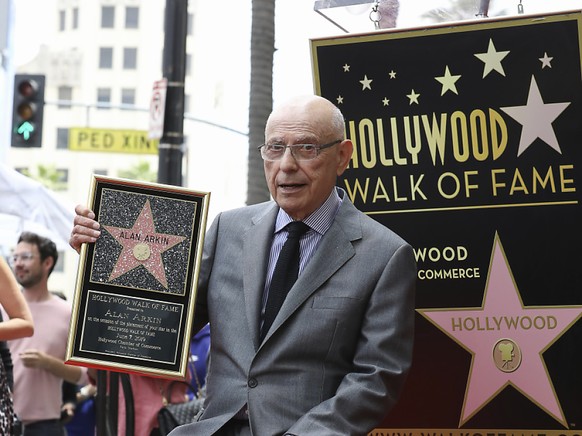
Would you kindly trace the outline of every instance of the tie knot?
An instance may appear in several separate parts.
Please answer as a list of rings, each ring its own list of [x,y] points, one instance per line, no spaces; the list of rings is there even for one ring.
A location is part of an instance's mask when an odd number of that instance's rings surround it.
[[[309,230],[309,226],[303,222],[301,221],[291,221],[285,228],[287,229],[288,233],[288,238],[299,238],[305,233]]]

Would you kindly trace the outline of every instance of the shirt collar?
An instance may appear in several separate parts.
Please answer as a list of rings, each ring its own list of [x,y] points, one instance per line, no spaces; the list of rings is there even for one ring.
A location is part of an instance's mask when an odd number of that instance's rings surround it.
[[[339,195],[337,189],[333,189],[329,196],[324,203],[303,221],[306,224],[312,229],[322,235],[329,229],[342,202],[342,199]],[[279,232],[289,223],[294,220],[281,208],[279,209],[275,225],[275,233]]]

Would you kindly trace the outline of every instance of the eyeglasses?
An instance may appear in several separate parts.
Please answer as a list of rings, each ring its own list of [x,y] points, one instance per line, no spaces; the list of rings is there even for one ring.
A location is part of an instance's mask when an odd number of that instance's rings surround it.
[[[298,161],[303,161],[315,159],[320,154],[321,150],[335,145],[343,141],[339,139],[323,145],[309,144],[295,144],[291,145],[275,144],[264,144],[258,147],[262,158],[267,161],[274,161],[281,160],[285,154],[287,148],[289,148],[293,157]]]
[[[33,259],[35,255],[31,253],[23,253],[21,254],[16,254],[12,256],[9,260],[11,265],[12,265],[16,264],[19,260],[23,262],[28,262]]]

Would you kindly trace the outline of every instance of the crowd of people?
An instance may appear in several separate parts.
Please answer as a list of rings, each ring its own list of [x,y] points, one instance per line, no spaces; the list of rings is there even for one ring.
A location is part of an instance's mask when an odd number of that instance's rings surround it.
[[[95,398],[96,390],[96,372],[77,366],[64,364],[71,312],[71,307],[62,294],[48,291],[48,280],[58,259],[58,252],[55,243],[48,238],[29,232],[24,232],[20,236],[10,259],[12,272],[4,259],[0,256],[0,314],[3,320],[0,324],[0,349],[2,356],[0,367],[0,435],[49,436],[91,436],[95,434],[96,424]],[[154,436],[157,425],[156,416],[163,403],[160,387],[167,385],[168,381],[131,374],[131,381],[135,402],[135,436]],[[125,399],[120,391],[118,435],[125,435]],[[178,392],[173,400],[177,402],[186,400],[185,391]],[[202,345],[197,347],[196,353],[207,353]],[[200,362],[205,363],[206,354],[200,354]]]
[[[11,258],[13,273],[21,288],[21,294],[31,315],[34,326],[34,334],[17,338],[11,338],[8,343],[13,364],[14,384],[13,392],[14,410],[22,426],[22,430],[26,436],[43,435],[62,435],[61,412],[63,393],[63,380],[76,384],[89,382],[86,369],[64,364],[71,310],[69,303],[48,291],[48,279],[58,259],[58,253],[54,242],[33,233],[26,232],[21,234]],[[2,314],[4,319],[9,319],[10,315],[3,305]]]
[[[314,95],[295,98],[275,109],[267,120],[264,143],[259,148],[272,201],[220,213],[207,231],[199,273],[193,331],[191,370],[196,389],[204,393],[204,406],[193,422],[172,430],[171,436],[199,434],[224,436],[363,435],[375,428],[396,403],[411,363],[413,337],[416,266],[411,245],[389,229],[357,210],[336,181],[348,166],[354,146],[345,136],[343,115],[333,103]],[[63,364],[71,311],[70,304],[49,292],[47,282],[59,256],[51,240],[26,232],[20,238],[11,259],[16,284],[9,269],[0,262],[0,301],[5,322],[0,325],[0,338],[8,343],[13,365],[14,385],[10,391],[10,363],[4,362],[0,383],[8,388],[2,394],[1,424],[10,429],[15,414],[23,425],[24,436],[50,435],[82,435],[95,426],[95,374],[82,367]],[[156,417],[167,381],[129,374],[135,400],[135,436],[158,436]],[[83,244],[94,244],[101,234],[94,212],[85,206],[78,205],[69,243],[78,252]],[[118,435],[125,435],[124,404],[120,396]]]

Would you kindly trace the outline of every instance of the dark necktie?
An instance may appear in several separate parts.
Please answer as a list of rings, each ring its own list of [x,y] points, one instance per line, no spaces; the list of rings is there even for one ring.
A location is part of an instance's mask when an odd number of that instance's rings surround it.
[[[301,221],[293,221],[286,226],[288,235],[279,255],[273,274],[269,290],[260,337],[260,341],[262,342],[273,322],[289,291],[298,277],[299,267],[299,242],[300,238],[310,227]]]

